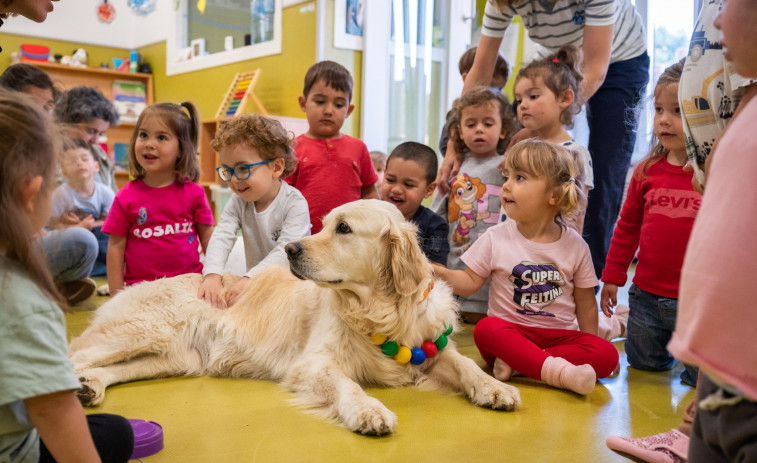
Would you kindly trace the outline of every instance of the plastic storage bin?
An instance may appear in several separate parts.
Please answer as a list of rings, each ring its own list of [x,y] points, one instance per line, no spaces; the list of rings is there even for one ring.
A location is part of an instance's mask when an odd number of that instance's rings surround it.
[[[225,185],[214,184],[210,186],[211,192],[211,198],[213,202],[215,215],[215,220],[216,224],[218,223],[222,213],[228,201],[233,193],[230,188]]]

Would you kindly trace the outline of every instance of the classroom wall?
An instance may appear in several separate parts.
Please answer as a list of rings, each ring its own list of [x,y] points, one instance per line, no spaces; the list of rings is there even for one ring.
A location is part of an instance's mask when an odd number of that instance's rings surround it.
[[[306,2],[283,9],[282,53],[247,61],[166,77],[165,41],[138,47],[143,60],[151,64],[154,77],[154,94],[156,102],[177,102],[189,100],[196,104],[203,119],[210,119],[214,117],[236,73],[260,68],[262,72],[255,90],[257,96],[270,114],[292,117],[305,117],[298,106],[298,97],[301,93],[305,72],[315,62],[316,10],[313,2]],[[103,47],[80,42],[2,33],[0,39],[3,51],[0,55],[0,72],[10,64],[10,52],[17,50],[22,43],[32,43],[49,46],[52,53],[71,54],[74,49],[81,47],[88,51],[91,65],[111,62],[112,57],[129,58],[129,47]],[[251,103],[247,111],[256,111]],[[13,18],[9,21],[21,20],[25,18]],[[51,13],[51,17],[63,11]]]

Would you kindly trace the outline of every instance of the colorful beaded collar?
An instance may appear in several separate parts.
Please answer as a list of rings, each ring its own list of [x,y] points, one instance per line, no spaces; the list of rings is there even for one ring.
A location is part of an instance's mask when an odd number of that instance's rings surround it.
[[[449,326],[435,341],[424,341],[420,347],[414,347],[400,346],[396,341],[389,341],[385,335],[379,334],[374,334],[370,336],[371,340],[374,344],[379,346],[384,354],[395,359],[399,364],[407,364],[408,362],[414,365],[420,365],[427,359],[433,358],[438,352],[445,348],[448,343],[448,336],[453,332],[453,327]]]

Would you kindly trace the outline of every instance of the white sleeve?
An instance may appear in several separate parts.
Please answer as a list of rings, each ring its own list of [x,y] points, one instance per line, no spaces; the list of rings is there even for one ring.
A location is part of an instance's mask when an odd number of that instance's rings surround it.
[[[232,194],[223,211],[218,224],[216,225],[210,238],[203,268],[203,276],[211,273],[216,274],[223,275],[226,263],[236,240],[236,234],[241,226],[241,219],[244,209],[244,201],[235,194]]]
[[[311,226],[308,205],[305,199],[299,191],[287,185],[282,188],[292,189],[288,192],[286,200],[279,206],[281,230],[275,245],[264,258],[250,269],[244,276],[252,278],[268,266],[275,265],[288,267],[288,261],[284,247],[289,243],[309,235]],[[270,228],[279,228],[274,225]]]
[[[484,16],[482,22],[482,35],[489,37],[503,37],[506,30],[511,23],[512,19],[515,14],[510,7],[503,7],[504,11],[500,11],[490,0],[485,4]]]

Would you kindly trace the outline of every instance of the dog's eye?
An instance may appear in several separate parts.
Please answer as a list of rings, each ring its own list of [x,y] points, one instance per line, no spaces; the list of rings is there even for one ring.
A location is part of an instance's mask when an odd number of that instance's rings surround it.
[[[349,226],[346,222],[340,222],[337,226],[337,230],[336,228],[337,233],[343,234],[347,234],[352,232],[351,228]]]

